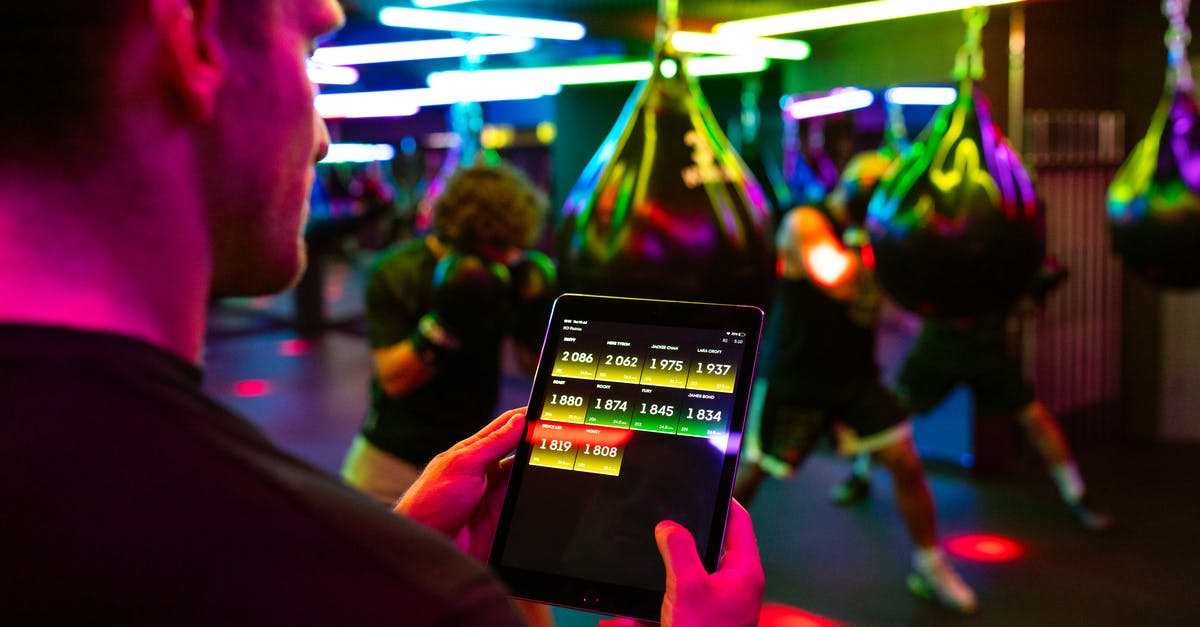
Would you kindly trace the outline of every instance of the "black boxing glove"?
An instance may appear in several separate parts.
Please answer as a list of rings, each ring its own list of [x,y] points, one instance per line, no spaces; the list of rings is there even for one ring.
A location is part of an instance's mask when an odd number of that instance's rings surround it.
[[[448,352],[457,351],[465,345],[496,338],[502,334],[504,321],[508,316],[509,298],[511,281],[508,270],[504,265],[473,256],[452,253],[442,258],[435,267],[432,282],[432,305],[430,311],[421,317],[410,339],[416,351],[428,362]]]
[[[512,281],[513,318],[510,326],[510,332],[515,341],[522,347],[534,353],[540,352],[553,303],[558,294],[556,265],[552,259],[540,251],[531,250],[523,253],[520,258],[509,266],[509,271]]]

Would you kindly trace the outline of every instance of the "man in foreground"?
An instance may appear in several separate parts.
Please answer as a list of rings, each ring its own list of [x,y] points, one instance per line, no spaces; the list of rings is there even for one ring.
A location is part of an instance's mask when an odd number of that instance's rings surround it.
[[[274,293],[293,283],[305,264],[301,235],[313,165],[326,152],[329,134],[315,112],[305,65],[316,38],[340,26],[343,12],[334,0],[46,0],[36,3],[5,3],[0,10],[0,66],[24,86],[0,107],[5,149],[0,152],[0,456],[5,507],[0,519],[0,552],[11,575],[0,600],[3,624],[293,624],[519,625],[503,587],[478,563],[495,530],[495,508],[507,483],[502,460],[523,431],[523,411],[510,412],[434,460],[392,513],[269,443],[252,425],[202,394],[202,347],[207,303],[214,297]],[[747,516],[735,507],[728,546],[740,570],[707,575],[667,552],[668,572],[684,573],[688,588],[669,587],[663,617],[669,625],[723,612],[751,625],[761,600],[762,576]],[[710,596],[718,576],[738,578],[747,592]],[[677,543],[680,531],[663,523],[659,539]]]

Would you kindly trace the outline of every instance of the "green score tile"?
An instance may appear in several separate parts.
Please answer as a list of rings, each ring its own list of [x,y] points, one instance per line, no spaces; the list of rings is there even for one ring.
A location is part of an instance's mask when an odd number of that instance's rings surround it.
[[[588,407],[585,420],[585,424],[613,427],[628,428],[631,411],[631,402],[627,399],[603,395],[598,391]]]
[[[639,381],[643,384],[670,387],[682,388],[687,384],[689,362],[677,355],[666,354],[660,355],[648,356]]]
[[[678,425],[678,418],[673,415],[657,415],[645,413],[636,413],[631,419],[631,428],[636,430],[672,434],[676,433]]]
[[[574,350],[569,349],[559,350],[556,356],[552,374],[556,376],[591,379],[595,377],[598,361],[596,354],[581,347],[570,347]]]
[[[729,364],[716,363],[697,360],[692,364],[686,387],[691,390],[703,390],[719,392],[733,393],[736,379],[736,368]]]
[[[638,383],[641,379],[643,367],[645,363],[644,359],[639,355],[612,353],[601,353],[595,375],[595,379],[632,383]]]
[[[545,398],[540,417],[546,420],[574,423],[583,423],[587,412],[589,399],[593,388],[590,382],[564,378],[551,378],[545,394]]]
[[[619,475],[624,451],[624,445],[595,445],[584,443],[580,448],[574,466],[574,471],[579,471],[614,476]]]

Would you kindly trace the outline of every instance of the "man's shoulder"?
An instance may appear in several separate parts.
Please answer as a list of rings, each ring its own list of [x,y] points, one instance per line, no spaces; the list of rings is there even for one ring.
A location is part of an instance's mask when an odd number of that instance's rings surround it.
[[[197,388],[144,370],[43,358],[24,361],[23,376],[11,370],[0,377],[0,408],[20,415],[0,428],[0,488],[13,515],[7,518],[0,548],[10,566],[28,574],[19,591],[26,600],[22,611],[42,613],[38,604],[85,585],[92,597],[120,603],[126,594],[153,615],[156,603],[189,615],[230,615],[308,618],[300,623],[368,621],[396,612],[411,612],[411,624],[441,624],[461,612],[503,612],[505,593],[482,566],[461,553],[444,538],[349,489],[335,477],[275,447],[248,422],[205,397]]]
[[[372,272],[393,271],[416,266],[433,259],[433,254],[422,238],[415,238],[402,241],[392,245],[381,252],[372,264]]]

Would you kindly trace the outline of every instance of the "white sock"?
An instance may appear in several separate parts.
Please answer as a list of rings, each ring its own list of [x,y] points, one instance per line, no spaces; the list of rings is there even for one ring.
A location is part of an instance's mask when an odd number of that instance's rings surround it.
[[[1065,462],[1051,466],[1049,471],[1064,501],[1071,503],[1077,503],[1085,493],[1085,485],[1078,468],[1073,459]]]
[[[915,569],[924,572],[928,572],[933,565],[944,561],[944,555],[941,549],[937,545],[932,547],[915,547],[913,554],[913,564]]]

